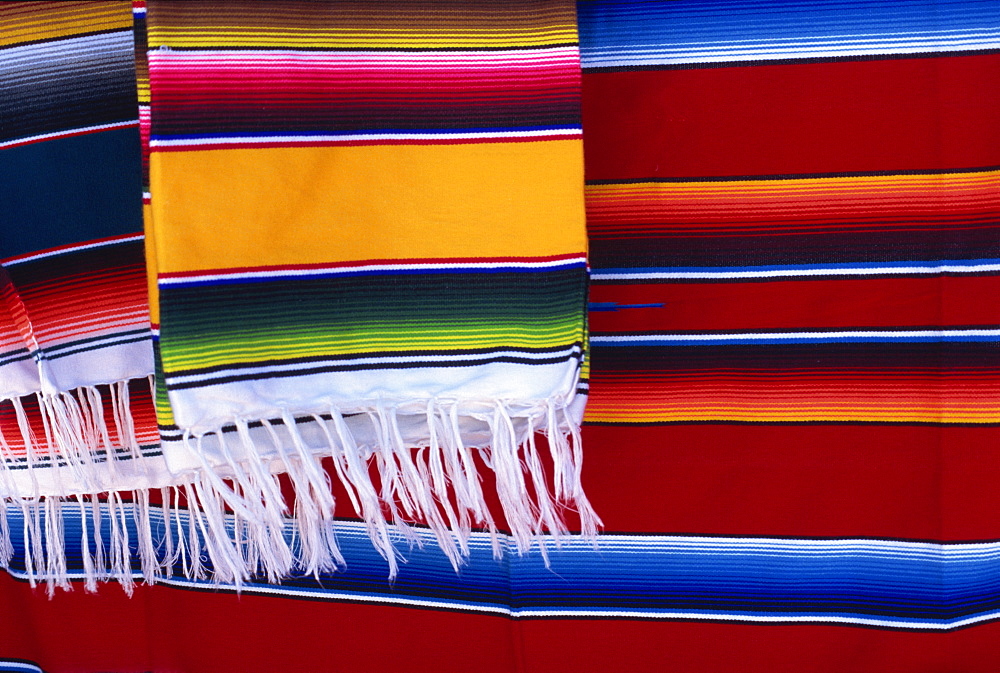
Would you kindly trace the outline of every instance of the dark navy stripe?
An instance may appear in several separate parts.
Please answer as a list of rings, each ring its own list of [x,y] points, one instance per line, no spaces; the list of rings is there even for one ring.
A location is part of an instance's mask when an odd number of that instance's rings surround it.
[[[0,165],[0,203],[4,204],[0,217],[0,257],[10,257],[86,241],[142,232],[141,161],[139,128],[128,127],[57,139],[2,150]]]

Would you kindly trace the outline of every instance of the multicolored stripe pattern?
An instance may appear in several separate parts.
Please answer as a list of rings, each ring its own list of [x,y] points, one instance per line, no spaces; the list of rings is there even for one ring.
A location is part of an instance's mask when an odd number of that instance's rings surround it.
[[[150,99],[148,53],[148,44],[146,22],[146,5],[145,0],[132,0],[135,72],[135,83],[137,96],[140,137],[142,145],[142,171],[143,201],[144,205],[148,205],[150,196],[149,191],[149,152],[150,130]],[[144,208],[144,217],[149,216]]]
[[[332,627],[352,635],[338,644],[337,666],[355,660],[360,668],[464,670],[472,660],[484,671],[529,670],[865,671],[996,671],[998,478],[995,378],[1000,278],[993,227],[998,149],[993,88],[998,10],[992,2],[631,2],[580,2],[589,180],[587,202],[595,262],[590,321],[594,331],[593,388],[585,433],[588,493],[607,524],[606,550],[565,545],[546,570],[536,556],[489,559],[488,541],[473,535],[473,559],[458,578],[428,535],[391,586],[360,525],[339,523],[338,538],[351,561],[344,573],[243,587],[238,602],[197,582],[169,579],[175,587],[139,588],[145,602],[114,603],[67,595],[78,616],[65,631],[85,634],[86,649],[54,643],[52,659],[75,671],[96,642],[109,643],[97,668],[147,669],[185,665],[192,672],[222,667],[322,669],[331,664],[325,638]],[[290,265],[234,264],[227,267],[172,270],[178,280],[218,288],[231,272],[236,287]],[[40,618],[53,616],[19,584],[3,588]],[[457,633],[454,662],[441,660],[439,640],[426,634]],[[79,513],[67,506],[63,525],[74,540]],[[334,277],[341,268],[327,260],[305,270]],[[23,614],[10,612],[3,632],[20,633]],[[27,644],[17,643],[10,653],[41,660]],[[398,648],[372,647],[391,631]],[[222,614],[240,623],[240,631],[218,626]],[[120,627],[112,630],[94,614],[113,615]],[[298,645],[275,649],[276,632]],[[207,30],[183,33],[203,41]]]
[[[853,275],[976,273],[995,270],[997,258],[981,258],[996,242],[996,223],[1000,215],[1000,170],[974,168],[964,171],[881,174],[832,175],[820,177],[683,179],[666,177],[623,181],[592,181],[588,187],[588,223],[595,250],[596,281],[611,278],[684,280]],[[644,246],[636,246],[633,241],[641,236]],[[730,264],[738,256],[742,264]]]
[[[994,621],[992,597],[975,606],[965,552],[993,543],[999,531],[991,514],[993,449],[1000,426],[1000,313],[993,298],[1000,289],[997,100],[987,83],[1000,77],[1000,6],[977,2],[639,2],[601,0],[579,3],[583,76],[588,225],[591,245],[591,387],[584,434],[590,463],[607,467],[596,488],[609,530],[625,533],[637,558],[617,561],[630,577],[609,583],[599,595],[616,606],[596,611],[620,634],[639,633],[638,619],[672,620],[645,632],[647,640],[671,639],[691,670],[741,670],[735,658],[725,666],[698,647],[752,629],[740,658],[756,663],[763,649],[803,642],[794,670],[888,670],[898,658],[881,651],[887,639],[874,636],[864,650],[842,631],[826,633],[821,624],[914,631],[953,630]],[[953,651],[915,636],[903,642],[947,669],[990,670],[992,653],[957,665]],[[635,502],[618,511],[611,504],[624,492]],[[927,565],[894,564],[926,552]],[[984,574],[972,583],[989,592],[995,581]],[[680,624],[689,620],[710,622],[698,630]],[[809,648],[837,642],[817,657]],[[783,623],[810,623],[788,634]]]
[[[581,1],[580,16],[591,262],[592,385],[584,431],[589,466],[605,470],[589,481],[609,530],[624,532],[634,556],[605,571],[608,582],[576,576],[582,595],[598,595],[611,606],[593,611],[603,619],[587,658],[644,667],[657,658],[690,670],[957,670],[989,670],[997,664],[991,647],[970,647],[977,655],[956,655],[959,629],[989,633],[994,598],[975,606],[964,553],[997,539],[992,492],[997,434],[998,274],[996,100],[982,88],[1000,73],[995,51],[1000,9],[988,3],[885,3],[835,2],[719,3]],[[570,648],[586,611],[548,605],[537,636]],[[883,629],[954,632],[945,640],[908,632],[895,642]],[[928,565],[894,564],[920,548]],[[985,574],[971,583],[989,592],[995,581]],[[630,657],[628,644],[641,637],[643,654]],[[607,535],[616,555],[622,537]]]
[[[4,266],[17,289],[18,296],[30,320],[30,332],[46,360],[56,360],[75,354],[132,343],[148,342],[150,338],[148,312],[144,278],[143,239],[140,234],[133,234],[9,258],[4,261]]]
[[[765,624],[831,624],[891,629],[949,631],[997,619],[1000,612],[996,577],[1000,546],[997,541],[953,543],[882,539],[794,539],[748,537],[655,535],[603,535],[599,555],[586,542],[570,542],[551,556],[549,568],[538,554],[518,556],[506,538],[504,559],[494,560],[491,541],[485,533],[472,536],[470,564],[458,576],[429,533],[418,533],[423,549],[407,553],[408,562],[393,583],[386,580],[387,563],[374,551],[362,524],[343,522],[337,525],[337,536],[352,561],[345,571],[313,577],[293,577],[278,585],[251,581],[240,592],[291,598],[478,613],[516,620],[563,619],[620,619],[671,621],[725,620]],[[62,510],[63,525],[73,559],[96,551],[92,539],[85,553],[79,541],[94,534],[91,507],[67,503]],[[181,544],[193,524],[183,511],[154,515],[154,543],[161,546]],[[117,513],[131,540],[137,540],[132,506],[125,504]],[[164,584],[187,588],[205,588],[205,583],[184,578],[180,559],[176,577],[164,579]],[[101,513],[103,545],[112,538],[112,514],[105,505]],[[6,515],[16,524],[23,514],[13,508]],[[83,566],[70,566],[69,574],[82,576]],[[15,549],[25,542],[15,538]]]
[[[427,379],[417,397],[461,396],[459,379],[476,380],[476,367],[522,367],[555,366],[578,373],[583,356],[587,277],[586,244],[583,222],[579,60],[573,4],[563,1],[501,3],[490,1],[468,3],[459,14],[445,3],[276,3],[154,2],[147,9],[151,98],[151,181],[163,378],[174,416],[161,421],[167,435],[190,423],[184,400],[207,386],[244,385],[295,378],[318,396],[350,399],[411,396],[392,381]],[[524,398],[512,373],[489,398]],[[235,400],[216,416],[222,423],[244,414],[234,395],[215,395]],[[570,395],[562,373],[543,386]],[[337,373],[371,381],[360,388],[331,377]],[[434,372],[456,371],[433,385]],[[314,405],[284,397],[285,405]],[[384,381],[365,378],[382,370]]]
[[[1000,34],[996,22],[996,11],[991,3],[972,0],[896,0],[892,3],[844,2],[818,2],[808,5],[792,0],[763,3],[747,0],[720,2],[713,0],[641,3],[623,0],[615,2],[583,1],[578,4],[584,57],[589,70],[630,68],[713,67],[761,62],[820,60],[856,60],[868,57],[881,58],[996,51],[1000,46]]]
[[[1000,155],[993,90],[982,86],[1000,73],[996,50],[1000,12],[985,2],[949,2],[946,16],[932,11],[932,4],[916,1],[869,6],[865,3],[736,3],[724,13],[712,2],[651,3],[585,2],[580,7],[587,130],[587,208],[592,247],[594,300],[622,310],[599,313],[593,320],[595,384],[608,392],[592,400],[589,419],[599,423],[749,422],[996,423],[998,317],[987,302],[958,299],[954,290],[988,297],[996,281],[1000,207],[997,195]]]
[[[16,404],[41,454],[52,448],[52,429],[44,424],[37,394],[70,393],[81,404],[79,388],[129,382],[147,390],[152,367],[140,199],[141,181],[131,7],[129,2],[17,2],[0,5],[0,83],[5,93],[0,109],[0,254],[4,290],[0,394],[5,408],[0,422],[8,463],[22,453],[26,436],[13,411]],[[146,452],[155,450],[156,441],[149,442],[150,415],[137,392],[136,429],[144,438]]]
[[[106,129],[136,126],[132,59],[131,20],[127,12],[128,2],[7,2],[0,10],[0,86],[6,94],[0,105],[0,149]]]
[[[130,460],[138,454],[145,457],[160,455],[160,447],[150,383],[144,379],[135,379],[128,382],[123,391],[112,391],[110,385],[95,386],[99,396],[100,410],[94,415],[112,420],[119,412],[116,406],[122,398],[126,399],[130,412],[129,420],[121,425],[109,423],[105,440],[99,441],[92,451],[91,459],[99,464],[111,460]],[[25,434],[8,431],[5,435],[4,456],[5,470],[19,471],[66,464],[43,439],[52,431],[47,425],[37,396],[25,396],[19,400],[20,410],[9,400],[0,401],[0,426],[6,430],[19,427],[19,413],[24,413],[23,419],[28,429],[26,436],[35,440],[31,445],[25,439]],[[123,428],[129,421],[134,432],[135,446],[130,446],[131,438],[124,437]],[[83,399],[83,394],[77,392],[73,395],[79,400]]]
[[[136,177],[138,143],[130,3],[7,3],[0,11],[4,42],[0,54],[0,72],[7,95],[0,116],[4,216],[0,223],[0,255],[21,309],[22,333],[47,359],[150,336],[143,284],[144,266]]]
[[[0,266],[0,369],[3,373],[6,396],[19,396],[39,390],[41,385],[38,370],[22,330],[24,323],[20,316],[21,306],[17,299],[16,289],[6,271]]]
[[[495,362],[530,364],[582,358],[581,297],[585,290],[586,259],[578,257],[530,261],[418,262],[298,269],[273,269],[209,275],[160,275],[160,287],[163,294],[162,321],[173,329],[174,340],[164,352],[165,382],[170,391],[214,383],[359,369],[482,365]],[[252,329],[243,323],[249,315],[261,325]]]
[[[157,150],[254,146],[504,141],[580,137],[579,58],[572,5],[564,2],[470,2],[459,17],[443,2],[396,3],[391,9],[357,1],[316,8],[309,3],[280,1],[263,5],[155,3],[149,30],[150,62],[154,88],[152,144]]]

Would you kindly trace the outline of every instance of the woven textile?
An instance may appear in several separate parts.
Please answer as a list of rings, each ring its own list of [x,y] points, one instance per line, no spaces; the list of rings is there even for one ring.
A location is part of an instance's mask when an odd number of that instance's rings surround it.
[[[149,580],[174,573],[238,583],[259,572],[275,581],[298,569],[312,574],[345,564],[333,531],[335,479],[395,576],[398,535],[417,541],[410,524],[428,525],[453,565],[461,564],[473,526],[491,530],[495,555],[503,554],[498,532],[508,527],[523,553],[545,532],[567,533],[561,509],[570,505],[590,536],[598,523],[580,487],[587,269],[583,198],[578,45],[573,4],[560,2],[480,3],[457,13],[442,4],[268,2],[16,3],[4,9],[15,41],[3,61],[13,94],[4,122],[8,171],[20,171],[18,151],[32,172],[66,170],[71,159],[63,145],[40,156],[54,141],[84,143],[91,154],[79,157],[120,178],[112,185],[120,222],[95,204],[78,203],[74,246],[52,252],[17,231],[26,221],[13,212],[3,234],[21,248],[5,249],[5,367],[7,496],[24,504],[23,519],[41,542],[30,550],[38,574],[58,583],[66,579],[59,508],[69,496],[96,576],[125,575],[136,553]],[[10,182],[20,207],[46,232],[66,236],[66,228],[30,175]],[[136,415],[145,434],[154,359],[160,443],[142,444],[135,435]],[[127,531],[133,518],[143,544],[132,550],[123,532],[113,554],[98,539],[106,523]],[[143,301],[142,235],[107,236],[107,227],[138,227],[140,212],[145,219],[149,311]],[[497,520],[482,484],[482,471],[491,471],[502,514]],[[101,171],[81,170],[82,180],[102,181]],[[95,154],[117,138],[114,157]],[[48,35],[59,21],[75,33]],[[110,511],[94,496],[110,491]]]
[[[733,2],[695,2],[584,2],[580,6],[593,305],[607,309],[592,314],[592,394],[587,419],[603,437],[631,447],[639,464],[657,464],[655,454],[668,449],[673,457],[645,483],[659,482],[661,500],[645,499],[626,529],[662,535],[633,541],[636,556],[649,555],[641,587],[612,608],[617,615],[749,624],[784,622],[945,631],[995,618],[996,528],[973,503],[985,496],[974,466],[995,464],[1000,323],[996,305],[1000,161],[997,93],[982,88],[1000,77],[1000,5],[974,2]],[[968,670],[947,657],[948,646],[927,646],[930,665],[857,655],[867,670]],[[689,670],[743,670],[737,656],[708,656]],[[690,629],[707,639],[724,628],[715,624]],[[606,515],[610,530],[624,530],[623,522]],[[844,656],[829,669],[856,667]],[[811,657],[812,670],[826,670],[826,663]]]
[[[1000,506],[996,380],[1000,321],[996,174],[999,158],[1000,3],[975,0],[778,0],[766,2],[584,0],[578,4],[591,280],[589,394],[583,427],[587,493],[606,524],[597,548],[573,538],[548,553],[493,557],[494,544],[517,548],[506,533],[472,529],[468,558],[457,574],[430,528],[413,529],[423,548],[406,551],[393,580],[361,517],[333,525],[346,567],[271,583],[262,575],[213,591],[178,572],[126,600],[116,591],[61,593],[47,602],[13,579],[0,577],[0,593],[13,609],[0,612],[0,655],[34,660],[51,673],[91,670],[214,672],[218,670],[570,672],[599,671],[992,673],[1000,668]],[[27,578],[20,509],[10,509],[13,577]],[[64,506],[67,539],[78,539],[76,517]],[[190,519],[184,507],[170,511],[186,533]],[[339,513],[350,497],[333,478]],[[68,549],[70,569],[79,568],[79,549]],[[126,519],[135,551],[135,519]]]
[[[62,584],[67,580],[66,540],[61,535],[63,508],[100,540],[102,522],[122,504],[122,492],[135,491],[135,506],[143,510],[147,488],[170,484],[161,459],[151,394],[153,364],[143,256],[138,122],[136,106],[131,3],[7,3],[0,8],[0,86],[5,94],[0,109],[0,239],[3,351],[0,361],[0,489],[31,531],[23,560],[30,573]],[[91,588],[97,578],[115,574],[131,584],[126,541],[118,537],[110,544],[119,551],[117,562],[102,550],[83,559]],[[0,538],[0,555],[10,561],[9,529],[5,522]],[[112,492],[100,503],[98,493]]]
[[[590,529],[594,525],[579,488],[575,399],[583,356],[586,273],[578,62],[573,6],[567,2],[467,5],[460,14],[438,4],[150,2],[147,15],[151,101],[150,174],[159,313],[159,350],[171,415],[161,421],[170,469],[230,477],[236,489],[214,479],[197,487],[217,494],[251,523],[246,532],[268,571],[284,574],[280,511],[269,508],[277,481],[254,471],[269,461],[293,480],[305,566],[313,571],[343,560],[327,532],[333,512],[329,483],[318,458],[329,455],[395,573],[394,551],[383,520],[427,522],[457,564],[471,524],[497,530],[479,486],[471,449],[487,448],[508,523],[522,550],[543,530],[562,531],[535,446],[534,431],[546,431],[554,460],[556,496],[577,502]],[[366,461],[377,459],[381,486],[373,484]],[[520,470],[522,448],[529,477]]]

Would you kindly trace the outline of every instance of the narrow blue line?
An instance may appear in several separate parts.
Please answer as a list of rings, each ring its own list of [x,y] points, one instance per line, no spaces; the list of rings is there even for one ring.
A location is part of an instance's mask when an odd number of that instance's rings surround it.
[[[789,265],[727,266],[723,267],[711,266],[643,267],[592,267],[592,275],[620,275],[642,273],[745,273],[782,271],[864,270],[868,269],[921,268],[933,271],[942,266],[954,266],[969,267],[987,265],[1000,265],[1000,258],[987,258],[986,259],[954,260],[873,262],[869,263],[841,263]]]
[[[599,337],[590,339],[593,348],[616,347],[652,346],[672,347],[682,346],[774,345],[835,343],[915,343],[978,342],[983,343],[1000,342],[1000,336],[970,335],[971,336],[897,337],[839,337],[833,338],[799,337],[765,339],[743,338],[708,340],[684,340],[642,339],[623,341],[603,341]]]
[[[580,125],[547,125],[543,126],[459,128],[437,129],[361,129],[345,131],[331,131],[325,130],[281,132],[277,131],[246,132],[221,134],[217,133],[166,135],[155,134],[150,137],[150,141],[164,141],[217,139],[221,141],[237,138],[309,137],[320,136],[340,137],[353,136],[375,136],[387,134],[413,134],[442,136],[481,133],[547,131],[581,131]]]
[[[346,271],[335,271],[319,273],[305,273],[301,275],[278,275],[226,278],[188,281],[171,281],[160,284],[161,290],[167,292],[171,290],[210,286],[294,281],[322,280],[357,277],[401,275],[447,275],[470,274],[521,273],[535,273],[540,274],[551,271],[561,271],[586,268],[586,262],[577,261],[556,266],[550,265],[542,267],[496,267],[480,268],[472,267],[438,268],[386,269]]]

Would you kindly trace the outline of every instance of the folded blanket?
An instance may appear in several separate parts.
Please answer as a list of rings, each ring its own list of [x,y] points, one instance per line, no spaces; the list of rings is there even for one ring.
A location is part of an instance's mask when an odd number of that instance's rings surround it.
[[[64,528],[81,526],[87,580],[117,576],[127,585],[131,582],[129,542],[117,535],[98,543],[109,512],[120,514],[124,496],[145,516],[149,489],[171,483],[160,454],[150,387],[153,370],[144,268],[131,2],[5,3],[0,9],[0,166],[0,390],[0,494],[23,518],[29,531],[24,564],[30,576],[67,583]],[[0,520],[0,561],[10,562],[9,529]]]
[[[460,11],[442,2],[216,2],[160,0],[133,4],[138,50],[132,51],[128,3],[77,3],[9,9],[12,24],[29,15],[25,38],[33,60],[58,64],[18,75],[19,46],[0,53],[2,75],[44,80],[73,104],[29,113],[26,101],[13,106],[14,118],[56,119],[69,107],[100,117],[127,77],[128,119],[58,120],[60,134],[97,140],[128,132],[128,147],[86,159],[118,177],[118,206],[128,233],[136,231],[143,192],[149,313],[141,299],[141,235],[101,229],[91,204],[79,204],[81,222],[67,251],[90,255],[86,291],[73,303],[53,294],[48,304],[79,338],[54,357],[40,340],[46,314],[27,305],[17,266],[49,259],[66,292],[75,287],[64,258],[37,249],[57,247],[17,239],[23,215],[5,220],[0,241],[17,240],[23,249],[5,250],[4,313],[0,322],[5,476],[18,459],[28,467],[2,495],[29,508],[23,519],[36,529],[34,575],[62,579],[58,508],[69,498],[85,525],[84,497],[120,508],[92,507],[95,526],[81,525],[81,543],[95,547],[88,579],[124,574],[134,554],[148,579],[180,569],[187,575],[238,583],[261,572],[273,581],[295,572],[315,573],[344,563],[333,531],[334,516],[360,516],[395,575],[399,540],[412,525],[429,526],[454,565],[461,563],[473,527],[497,532],[508,529],[522,552],[546,535],[564,535],[566,509],[576,512],[573,526],[592,536],[599,522],[582,492],[579,427],[585,395],[587,274],[579,97],[579,64],[574,5],[564,0],[463,3]],[[80,95],[74,48],[117,77],[95,101]],[[141,540],[119,544],[113,564],[98,535],[114,526],[125,508],[136,516]],[[159,444],[148,443],[148,381],[155,359]],[[51,457],[59,478],[45,483],[33,453],[43,444]],[[47,34],[61,14],[73,13],[77,37]],[[15,128],[11,142],[37,149],[53,141]],[[63,230],[54,215],[29,202],[45,230]],[[36,401],[41,422],[32,430],[25,396]],[[109,53],[86,41],[98,38],[121,47]],[[151,154],[140,162],[138,122]],[[35,171],[46,165],[36,155],[27,159]],[[123,292],[141,307],[124,309]],[[49,162],[61,166],[65,148]]]
[[[579,486],[576,392],[583,359],[587,271],[583,205],[578,53],[573,3],[559,2],[472,2],[455,11],[440,3],[149,2],[147,14],[151,97],[151,186],[159,307],[159,345],[171,416],[163,425],[169,463],[176,474],[190,475],[205,508],[219,500],[254,524],[242,532],[268,568],[287,556],[274,529],[282,521],[269,506],[275,486],[267,471],[288,473],[296,494],[296,513],[306,569],[315,570],[341,560],[328,529],[334,510],[323,459],[327,456],[395,572],[394,553],[384,520],[428,524],[457,564],[471,525],[497,529],[480,487],[476,452],[493,469],[507,524],[522,549],[543,530],[564,531],[533,435],[540,430],[550,439],[556,497],[581,507],[588,530],[595,524]],[[239,549],[226,566],[240,567]]]

